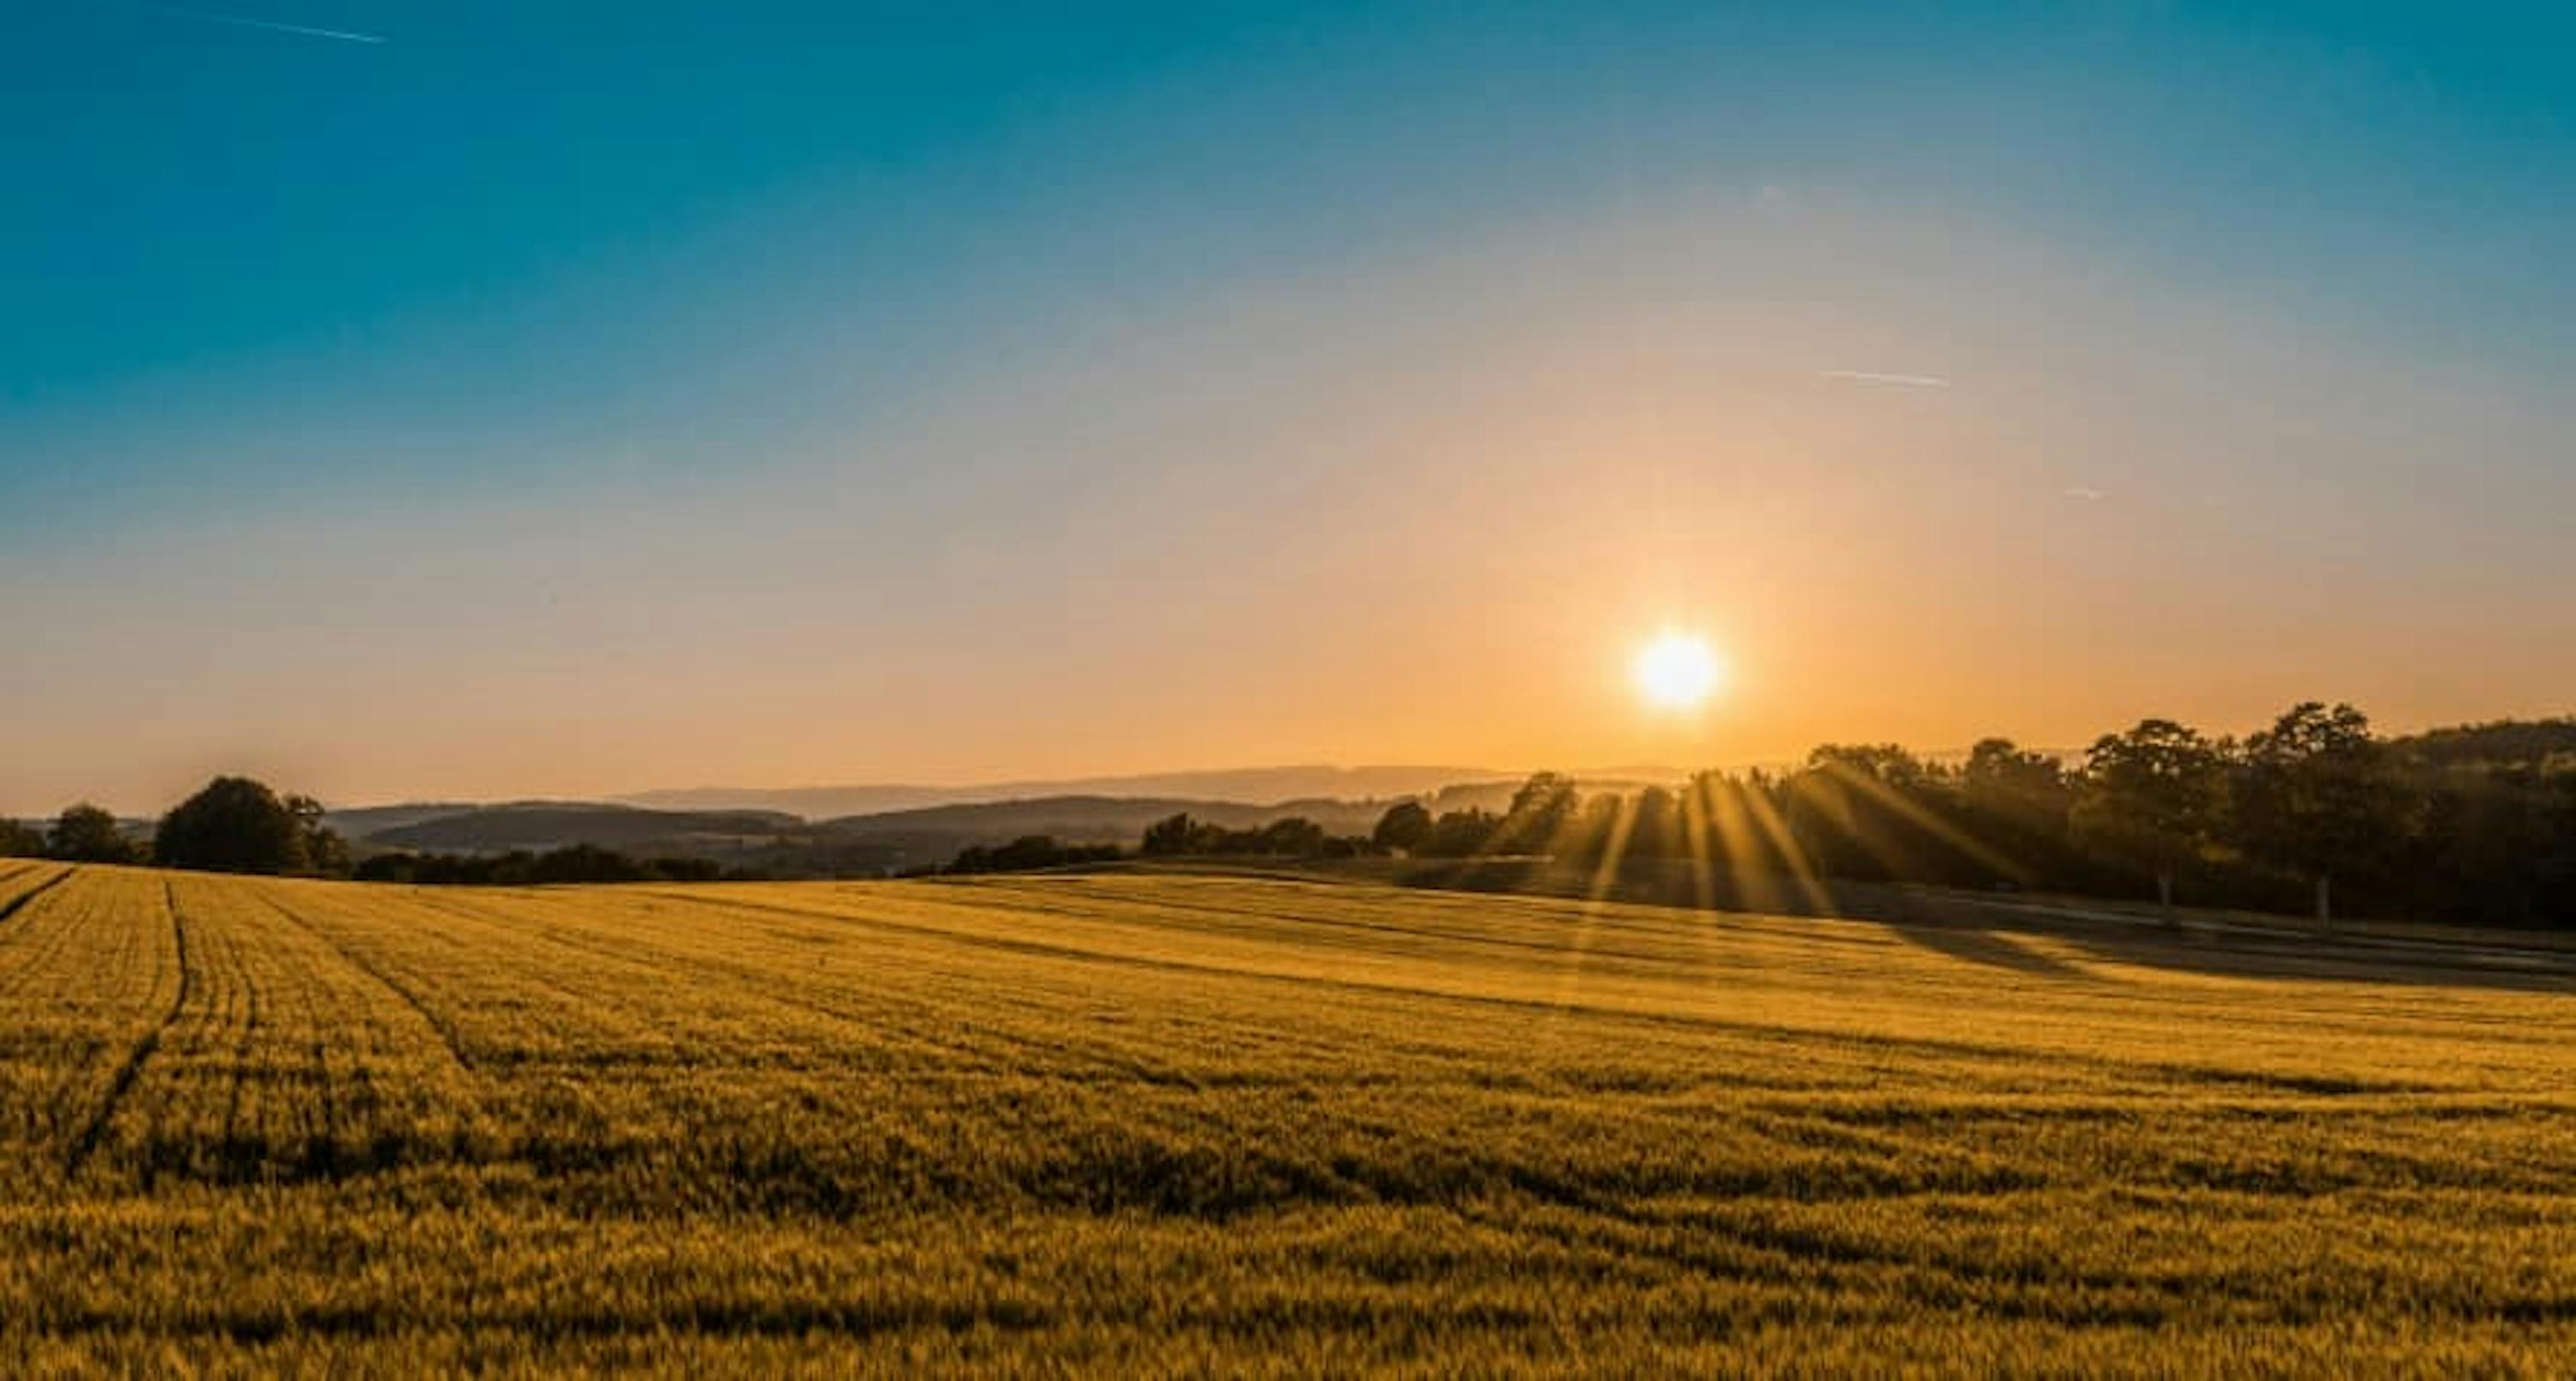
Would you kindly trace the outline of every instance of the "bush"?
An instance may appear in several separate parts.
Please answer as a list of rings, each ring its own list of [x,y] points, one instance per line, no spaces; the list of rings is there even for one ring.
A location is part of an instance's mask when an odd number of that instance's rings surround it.
[[[66,861],[100,863],[130,863],[138,860],[138,849],[125,836],[115,816],[103,808],[83,802],[64,809],[46,835],[44,853],[51,858]]]

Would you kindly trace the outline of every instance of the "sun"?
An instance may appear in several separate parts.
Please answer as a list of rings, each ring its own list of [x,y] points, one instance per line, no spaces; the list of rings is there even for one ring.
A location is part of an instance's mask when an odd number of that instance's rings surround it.
[[[1720,688],[1725,670],[1718,654],[1707,638],[1678,631],[1662,633],[1639,648],[1631,668],[1638,693],[1652,706],[1668,710],[1688,710],[1700,707]]]

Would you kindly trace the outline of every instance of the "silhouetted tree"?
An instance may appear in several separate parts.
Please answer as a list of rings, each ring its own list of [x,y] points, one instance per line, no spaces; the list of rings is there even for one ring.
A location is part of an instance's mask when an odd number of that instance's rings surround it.
[[[1193,819],[1183,811],[1148,825],[1141,842],[1139,852],[1146,856],[1177,856],[1191,852],[1195,832]]]
[[[645,866],[656,880],[678,883],[716,882],[725,879],[726,871],[723,865],[712,859],[689,857],[657,857],[646,862]]]
[[[67,861],[102,863],[132,863],[138,854],[132,842],[126,838],[114,814],[88,802],[67,807],[56,818],[47,833],[44,852],[51,858]]]
[[[1812,861],[1782,819],[1777,804],[1779,785],[1770,775],[1757,770],[1741,777],[1712,769],[1694,775],[1681,798],[1683,855],[1723,866],[1731,872],[1761,876],[1805,875],[1813,871]]]
[[[1276,820],[1262,827],[1255,835],[1255,846],[1250,852],[1287,857],[1315,857],[1323,854],[1328,835],[1322,826],[1302,817],[1291,816]]]
[[[529,868],[530,881],[541,884],[586,884],[639,882],[657,877],[654,870],[616,851],[587,844],[576,844],[545,852]]]
[[[16,819],[0,819],[0,857],[33,857],[42,855],[45,850],[45,838],[42,832]]]
[[[1625,854],[1628,845],[1627,832],[1633,817],[1633,804],[1628,797],[1616,792],[1601,792],[1582,798],[1569,818],[1557,828],[1544,851],[1554,857],[1590,865],[1607,862]]]
[[[1383,850],[1412,852],[1430,835],[1434,822],[1428,809],[1418,801],[1406,800],[1392,805],[1380,818],[1371,834],[1371,843]]]
[[[1976,743],[1955,778],[1959,824],[1970,836],[2015,863],[2020,872],[2015,881],[2089,881],[2090,871],[2072,843],[2069,818],[2075,799],[2073,782],[2056,755],[2020,749],[2007,738],[1987,738]]]
[[[2305,702],[2283,713],[2271,727],[2248,738],[2235,800],[2237,833],[2247,850],[2313,880],[2319,925],[2331,925],[2333,879],[2380,864],[2403,833],[2410,805],[2383,746],[2372,736],[2366,716],[2348,704]]]
[[[308,867],[306,823],[266,785],[245,777],[220,777],[163,817],[153,844],[155,860],[163,866],[221,872],[279,874],[302,872]]]
[[[1975,744],[1960,772],[1960,786],[1965,799],[1976,810],[2000,818],[2017,819],[2033,830],[2061,828],[2072,796],[2061,764],[2053,755],[2021,750],[2009,739],[1989,737]]]
[[[1630,857],[1673,858],[1687,856],[1680,798],[1663,786],[1647,786],[1635,799],[1624,852]]]
[[[2185,880],[2207,904],[2279,907],[2293,894],[2285,868],[2314,881],[2328,908],[2350,901],[2448,920],[2562,925],[2576,916],[2576,719],[2464,726],[2376,745],[2357,711],[2305,706],[2251,741],[2247,755],[2170,720],[2149,720],[2095,742],[2080,771],[2000,738],[1979,741],[1956,768],[1928,761],[1894,744],[1825,744],[1789,774],[1701,772],[1684,790],[1584,796],[1565,775],[1540,772],[1519,785],[1506,812],[1438,808],[1437,803],[1491,798],[1488,784],[1386,809],[1371,841],[1425,860],[1536,852],[1586,864],[1633,858],[1698,858],[1734,877],[1730,895],[1788,898],[1783,879],[1853,879],[1982,886],[2004,881],[2084,892],[2134,877],[2171,910]],[[1190,854],[1333,856],[1360,843],[1267,825],[1235,831],[1184,816],[1156,823],[1148,848]],[[1708,898],[1727,890],[1704,878]]]
[[[284,803],[296,820],[304,855],[304,870],[318,876],[345,877],[351,873],[350,851],[341,836],[324,823],[325,809],[319,801],[305,795],[289,795]]]
[[[1812,751],[1805,768],[1784,778],[1775,789],[1776,811],[1818,871],[1844,876],[1963,883],[1984,881],[2018,872],[1977,842],[1958,821],[1957,797],[1941,773],[1895,744],[1828,744]]]
[[[2218,820],[2225,784],[2224,759],[2217,745],[2176,721],[2150,718],[2123,733],[2101,736],[2088,753],[2080,798],[2071,813],[2076,832],[2096,850],[2154,876],[2160,903],[2171,912],[2175,872],[2199,859]]]
[[[1020,871],[1117,860],[1120,850],[1114,845],[1066,845],[1047,835],[1029,835],[995,847],[973,846],[963,850],[944,871],[959,874]]]
[[[1893,787],[1911,787],[1920,784],[1931,775],[1928,765],[1899,745],[1888,744],[1826,744],[1811,750],[1807,765],[1810,770],[1825,771],[1848,777],[1862,777]]]
[[[1486,852],[1500,824],[1500,818],[1488,810],[1470,809],[1441,813],[1414,852],[1423,857],[1464,858]]]
[[[2411,913],[2434,919],[2528,925],[2576,915],[2576,758],[2561,767],[2470,761],[2438,768],[2417,767],[2422,807],[2409,848],[2403,853],[2397,903]]]
[[[415,855],[399,852],[373,854],[357,863],[352,872],[353,879],[360,882],[409,884],[415,882],[419,875],[419,860]]]
[[[1513,794],[1508,808],[1487,846],[1493,851],[1507,853],[1548,853],[1558,846],[1560,837],[1581,806],[1581,797],[1572,779],[1553,771],[1533,774]]]

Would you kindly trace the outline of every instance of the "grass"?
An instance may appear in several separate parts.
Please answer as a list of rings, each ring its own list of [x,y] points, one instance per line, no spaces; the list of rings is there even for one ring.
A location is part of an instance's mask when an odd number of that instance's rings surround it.
[[[1005,1369],[1149,1374],[1841,1371],[2563,1374],[2576,1333],[2576,1004],[2563,977],[2384,968],[2378,956],[2232,948],[2221,940],[1768,918],[1269,878],[1135,874],[882,884],[435,891],[0,863],[0,1370],[271,1373],[644,1369],[691,1374]]]

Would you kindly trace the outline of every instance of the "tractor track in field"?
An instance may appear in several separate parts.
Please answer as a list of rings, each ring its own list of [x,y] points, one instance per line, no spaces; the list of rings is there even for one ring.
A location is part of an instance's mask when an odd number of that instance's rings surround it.
[[[251,979],[246,968],[242,978],[244,1011],[241,1029],[234,1044],[220,1143],[228,1148],[238,1143],[246,1072],[252,1067],[251,1059],[261,1027],[260,991],[256,982]]]
[[[12,919],[39,897],[70,879],[76,870],[64,867],[46,880],[0,904],[0,923],[5,923]]]
[[[65,1154],[64,1178],[75,1178],[94,1156],[114,1116],[164,1037],[180,1020],[194,987],[185,920],[177,903],[174,885],[164,882],[165,905],[171,920],[177,961],[177,990],[161,1018],[132,1046],[111,1079],[107,1092]]]
[[[78,924],[40,925],[24,908],[35,899],[31,892],[16,899],[10,913],[26,915],[26,922],[9,928],[6,932],[8,966],[0,975],[0,1002],[12,999],[38,981],[46,965],[77,937]],[[70,877],[75,870],[67,869],[37,890],[46,890]]]
[[[470,1073],[477,1067],[451,1020],[441,1016],[410,988],[388,976],[379,966],[341,943],[275,899],[263,896],[263,900],[292,927],[307,935],[394,996],[425,1023],[460,1070]]]
[[[416,892],[405,899],[435,914],[489,930],[499,929],[522,943],[547,942],[588,957],[606,957],[631,965],[636,962],[632,948],[613,951],[590,949],[555,939],[550,933],[510,925],[509,920],[461,901]],[[631,1012],[608,999],[565,982],[546,971],[532,968],[513,974],[517,978],[550,993],[585,1014],[584,1019],[598,1021],[631,1018]]]
[[[880,1031],[889,1025],[884,1019],[791,991],[774,968],[661,946],[647,947],[659,960],[639,959],[637,946],[557,923],[547,923],[540,927],[519,927],[514,932],[525,942],[539,943],[574,956],[651,969],[657,962],[681,965],[747,985],[740,991],[772,1006],[817,1016],[840,1025]],[[506,917],[474,907],[463,898],[454,902],[422,896],[414,899],[438,912],[487,927],[511,928]],[[968,1040],[943,1039],[918,1028],[905,1028],[910,1039],[960,1057],[977,1058],[990,1053]],[[588,1006],[605,1010],[610,1006],[597,997],[544,978],[545,985]]]

